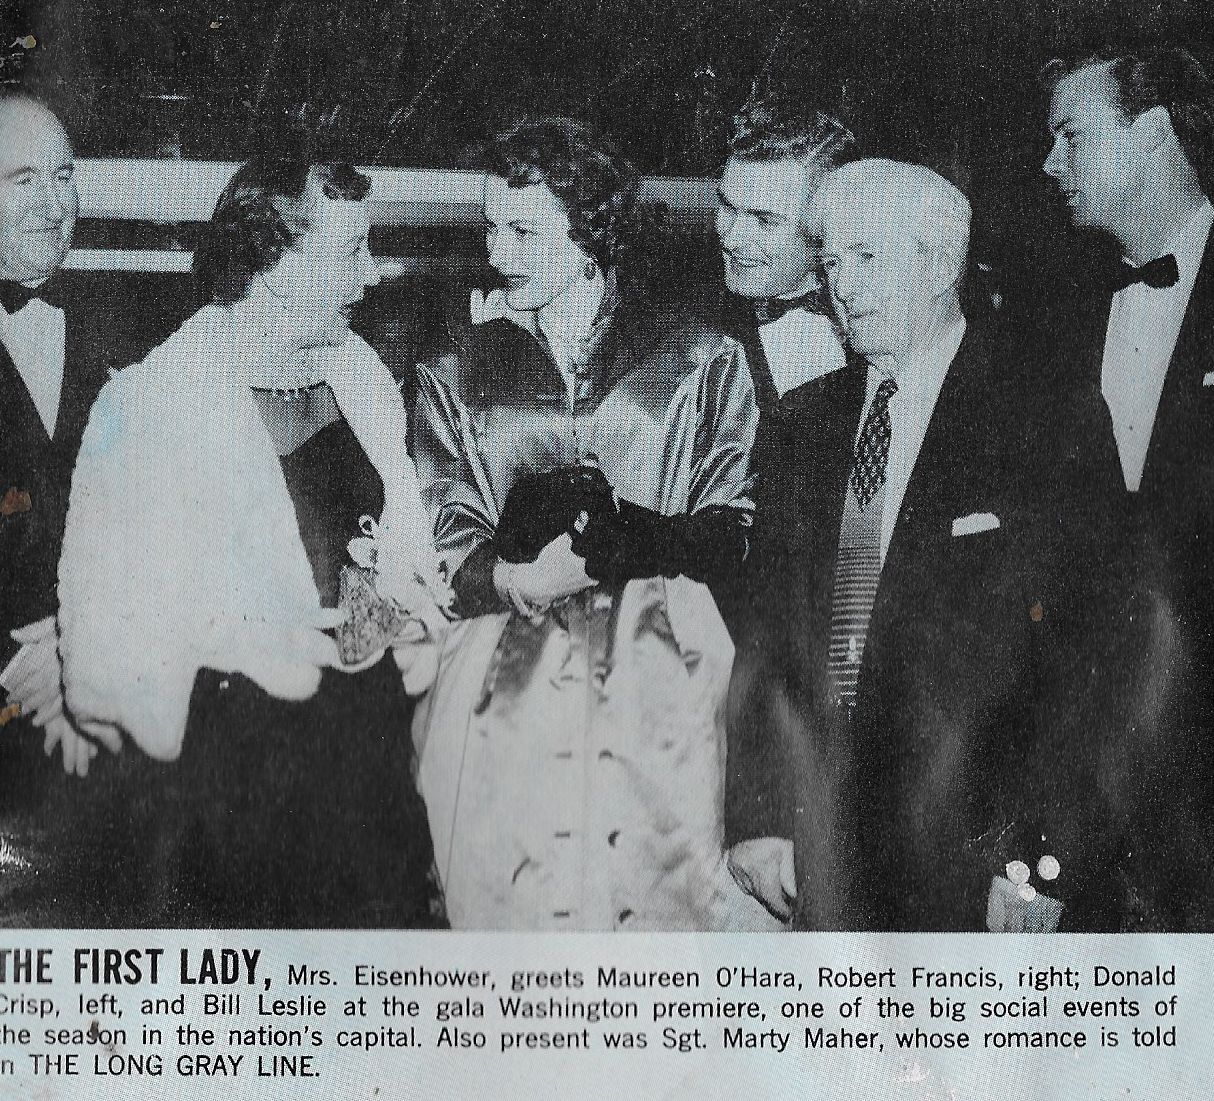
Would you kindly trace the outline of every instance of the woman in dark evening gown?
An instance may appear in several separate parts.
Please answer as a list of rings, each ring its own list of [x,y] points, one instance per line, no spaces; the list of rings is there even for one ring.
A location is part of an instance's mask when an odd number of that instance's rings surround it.
[[[300,702],[274,699],[243,676],[204,671],[196,681],[182,753],[177,768],[175,890],[164,892],[161,923],[174,926],[201,925],[407,927],[432,927],[442,915],[434,880],[425,874],[432,862],[428,824],[413,782],[411,742],[398,733],[407,727],[413,709],[395,662],[387,654],[371,667],[355,674],[326,668],[314,698]],[[323,607],[337,606],[339,569],[348,559],[346,546],[362,515],[380,516],[383,506],[382,482],[347,424],[341,420],[324,427],[281,462]]]
[[[194,263],[208,303],[157,350],[106,384],[92,414],[74,479],[60,579],[66,700],[84,729],[100,736],[117,727],[147,756],[137,763],[143,789],[135,807],[113,809],[143,822],[141,851],[114,854],[115,881],[98,924],[254,927],[433,927],[445,924],[424,806],[414,781],[407,687],[424,677],[427,632],[441,629],[441,595],[412,463],[404,452],[404,409],[390,375],[371,349],[347,329],[348,312],[377,277],[367,246],[366,179],[345,166],[257,160],[241,168],[222,197]],[[356,549],[376,588],[412,615],[403,640],[386,634],[347,665],[329,631],[352,618],[339,604],[339,580]]]

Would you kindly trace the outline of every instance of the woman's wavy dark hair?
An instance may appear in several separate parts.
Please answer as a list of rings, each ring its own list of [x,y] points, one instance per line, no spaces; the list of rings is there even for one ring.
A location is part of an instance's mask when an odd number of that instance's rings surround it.
[[[479,150],[473,161],[478,170],[504,179],[512,188],[542,183],[562,202],[571,221],[570,237],[605,270],[616,267],[635,242],[638,231],[638,173],[605,135],[588,125],[562,116],[522,119],[500,133]]]
[[[221,195],[209,222],[204,226],[194,254],[193,271],[203,302],[230,305],[244,298],[257,275],[272,268],[309,227],[307,188],[310,179],[329,200],[362,201],[370,190],[371,180],[344,162],[311,163],[303,159],[283,157],[255,157],[240,167]]]

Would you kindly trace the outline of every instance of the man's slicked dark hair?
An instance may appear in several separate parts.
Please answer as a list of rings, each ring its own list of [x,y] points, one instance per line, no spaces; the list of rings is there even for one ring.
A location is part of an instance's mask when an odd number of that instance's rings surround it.
[[[1214,83],[1200,62],[1187,50],[1177,47],[1130,49],[1106,46],[1050,60],[1041,71],[1040,79],[1045,90],[1051,93],[1063,78],[1084,68],[1105,67],[1117,89],[1117,105],[1129,121],[1158,105],[1166,108],[1176,135],[1206,194],[1211,196],[1214,183]]]
[[[331,200],[362,201],[370,191],[371,179],[344,162],[311,163],[304,159],[283,157],[255,157],[240,167],[221,195],[210,220],[203,228],[193,257],[193,272],[204,302],[231,305],[244,298],[257,275],[272,268],[309,227],[307,189],[309,179]]]
[[[824,171],[830,171],[859,155],[853,134],[835,117],[819,110],[795,108],[792,104],[768,98],[752,98],[735,115],[728,145],[728,156],[742,160],[753,161],[799,160],[807,165],[814,161],[820,162]]]

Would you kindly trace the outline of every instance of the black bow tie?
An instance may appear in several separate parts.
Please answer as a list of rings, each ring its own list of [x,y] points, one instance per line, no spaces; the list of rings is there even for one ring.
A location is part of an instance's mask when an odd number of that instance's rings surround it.
[[[18,312],[33,299],[40,299],[57,308],[62,308],[63,302],[60,288],[53,285],[53,280],[38,287],[30,288],[19,282],[7,280],[0,280],[0,305],[10,317]]]
[[[1174,286],[1179,281],[1179,272],[1177,262],[1174,255],[1168,254],[1150,261],[1139,268],[1121,260],[1112,279],[1112,285],[1115,292],[1140,282],[1151,288],[1162,288]]]
[[[761,325],[772,323],[791,310],[798,308],[806,308],[810,300],[808,295],[793,299],[772,298],[766,299],[758,299],[754,301],[754,310],[757,323]]]

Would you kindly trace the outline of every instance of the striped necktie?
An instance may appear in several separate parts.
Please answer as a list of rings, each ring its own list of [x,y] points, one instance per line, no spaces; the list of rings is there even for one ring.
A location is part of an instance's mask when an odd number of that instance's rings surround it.
[[[887,377],[878,385],[856,445],[841,526],[832,599],[828,670],[837,700],[851,706],[855,701],[858,678],[881,569],[881,525],[891,432],[889,402],[897,389],[897,382]]]

